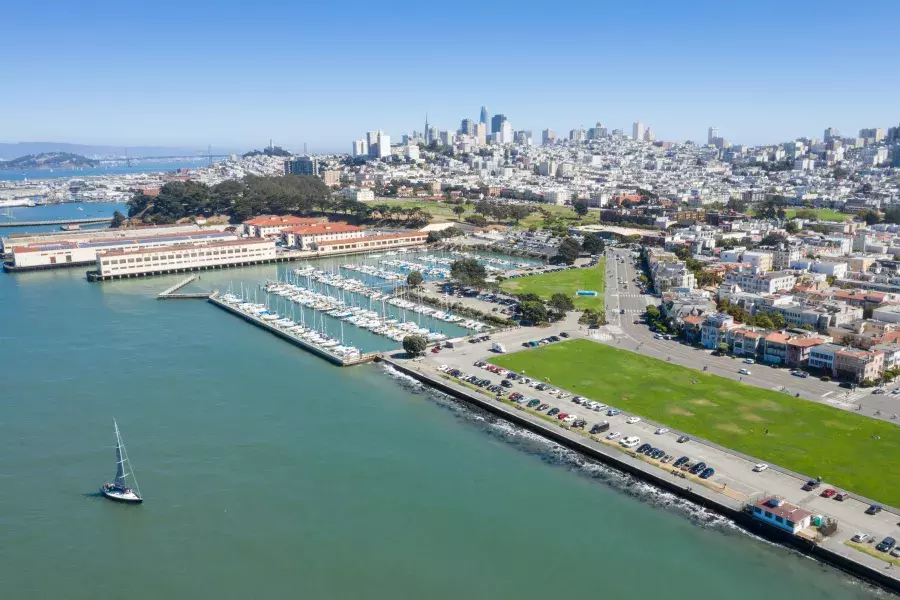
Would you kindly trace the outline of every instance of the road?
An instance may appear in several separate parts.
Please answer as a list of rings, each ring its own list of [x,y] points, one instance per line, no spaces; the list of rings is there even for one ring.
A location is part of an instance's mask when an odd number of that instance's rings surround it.
[[[634,322],[648,305],[657,305],[660,301],[659,297],[640,293],[634,280],[642,273],[627,250],[607,249],[607,274],[606,303],[610,325],[598,335],[599,339],[626,349],[697,369],[707,368],[709,372],[768,389],[779,391],[847,410],[856,410],[861,406],[860,414],[889,421],[894,414],[900,413],[900,396],[892,394],[872,394],[873,388],[843,389],[835,382],[825,382],[815,377],[802,378],[792,375],[787,368],[775,368],[761,364],[747,365],[733,358],[714,356],[711,350],[696,347],[674,340],[657,340],[648,327]],[[752,375],[742,375],[737,371],[746,367]],[[620,263],[615,256],[617,251],[626,258]],[[626,314],[619,314],[622,308]]]

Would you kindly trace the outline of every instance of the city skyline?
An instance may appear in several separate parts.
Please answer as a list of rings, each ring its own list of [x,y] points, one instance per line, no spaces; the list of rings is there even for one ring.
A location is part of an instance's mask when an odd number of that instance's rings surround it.
[[[0,111],[9,116],[0,135],[5,142],[46,140],[87,144],[258,147],[271,137],[283,146],[317,152],[346,152],[346,140],[377,127],[396,140],[418,127],[424,111],[439,129],[455,131],[463,118],[481,122],[480,106],[507,116],[514,129],[567,131],[603,122],[607,127],[628,132],[635,120],[653,124],[656,140],[702,142],[713,123],[733,143],[757,145],[819,135],[830,126],[848,134],[863,128],[893,126],[900,120],[895,101],[900,84],[880,66],[896,63],[900,50],[887,36],[871,36],[867,48],[880,59],[870,67],[836,43],[818,48],[815,61],[784,60],[782,40],[823,30],[834,16],[819,3],[778,4],[779,21],[772,23],[765,6],[737,18],[737,9],[699,1],[688,7],[634,5],[607,8],[579,2],[563,15],[532,17],[510,2],[485,7],[473,3],[382,12],[366,3],[336,10],[326,6],[300,7],[280,1],[252,9],[237,3],[156,4],[153,11],[128,5],[88,10],[52,0],[39,9],[23,3],[4,10],[9,32],[0,46],[12,57],[4,73],[5,88],[18,91],[0,98]],[[390,35],[450,19],[468,11],[507,23],[486,36],[480,27],[461,27],[448,48],[418,44],[402,58],[369,54],[372,31]],[[854,31],[896,19],[900,7],[876,1],[842,15],[842,27]],[[588,44],[583,36],[543,35],[536,40],[521,31],[564,31],[600,20],[603,33]],[[285,71],[284,57],[305,55],[301,70]],[[324,22],[340,22],[340,45],[319,25]],[[501,48],[514,48],[517,61],[491,61]],[[753,40],[736,51],[726,49],[728,40]],[[641,22],[640,36],[629,26]],[[160,45],[158,32],[164,32],[167,42]]]

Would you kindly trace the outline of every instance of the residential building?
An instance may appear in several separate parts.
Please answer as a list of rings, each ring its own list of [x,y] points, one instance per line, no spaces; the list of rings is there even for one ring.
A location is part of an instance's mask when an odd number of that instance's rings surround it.
[[[640,141],[644,140],[645,130],[645,125],[640,121],[634,121],[633,126],[632,139]]]
[[[375,200],[375,195],[373,190],[369,188],[354,188],[350,187],[341,191],[341,195],[352,200],[362,202]]]
[[[782,364],[786,363],[787,357],[787,343],[789,340],[789,335],[779,332],[771,332],[764,337],[761,341],[760,355],[762,362],[770,364]]]
[[[361,157],[368,156],[368,147],[366,139],[358,139],[353,142],[352,149],[352,157]]]
[[[319,162],[316,157],[303,156],[302,157],[289,159],[284,161],[284,170],[285,174],[302,175],[309,175],[318,176],[319,170]]]
[[[891,323],[900,323],[900,305],[896,304],[887,304],[873,309],[872,314],[872,318],[876,320]]]
[[[826,343],[822,338],[814,337],[795,337],[787,341],[787,347],[786,364],[791,367],[798,368],[805,368],[808,364],[811,352],[814,348]]]
[[[784,270],[789,268],[793,261],[800,259],[802,252],[800,246],[793,246],[782,244],[772,252],[772,268],[776,270]]]
[[[877,351],[858,350],[851,348],[845,348],[834,353],[833,376],[860,383],[867,380],[877,380],[882,375],[884,367],[884,353]]]
[[[749,273],[738,271],[731,271],[725,275],[724,283],[730,285],[738,285],[743,291],[760,294],[772,294],[777,291],[782,290],[788,290],[792,289],[796,281],[794,274],[788,271],[777,271],[759,274]]]
[[[340,185],[340,177],[341,173],[337,170],[327,170],[322,173],[323,182],[330,187]]]
[[[809,354],[808,365],[810,368],[826,370],[830,373],[834,372],[835,354],[845,348],[835,343],[825,343],[810,348]]]
[[[754,517],[771,525],[794,534],[810,526],[812,513],[786,502],[778,496],[768,496],[757,501],[753,507],[752,512]]]
[[[713,313],[705,316],[703,324],[701,328],[701,344],[706,348],[715,349],[720,343],[727,343],[727,332],[734,327],[734,320],[731,316],[724,313]]]
[[[773,264],[773,255],[768,252],[748,251],[743,253],[742,262],[747,263],[757,272],[764,273],[772,270]]]
[[[323,220],[319,218],[303,218],[289,215],[285,216],[278,216],[271,215],[267,216],[260,216],[243,222],[244,230],[250,237],[257,237],[261,238],[273,236],[280,236],[282,231],[290,227],[303,226],[320,223]]]

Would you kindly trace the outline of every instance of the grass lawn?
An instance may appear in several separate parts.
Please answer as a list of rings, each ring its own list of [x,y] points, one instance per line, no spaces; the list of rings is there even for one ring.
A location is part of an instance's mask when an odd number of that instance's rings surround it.
[[[900,427],[888,422],[873,419],[781,393],[744,384],[728,379],[582,339],[559,343],[498,357],[490,362],[538,378],[548,377],[552,384],[761,459],[810,476],[821,476],[828,482],[854,492],[896,506],[900,505],[900,478],[895,477],[900,446]]]
[[[844,221],[852,217],[851,215],[830,209],[811,209],[817,214],[819,219],[825,221],[832,221],[839,222]],[[788,219],[792,218],[797,214],[797,209],[786,209],[785,212]]]
[[[602,257],[597,266],[591,268],[570,270],[552,273],[528,276],[502,282],[501,289],[510,293],[534,293],[543,299],[548,300],[555,293],[563,293],[572,297],[576,308],[582,309],[589,308],[603,311],[604,301],[606,258]],[[598,291],[598,295],[593,297],[574,295],[578,289]]]

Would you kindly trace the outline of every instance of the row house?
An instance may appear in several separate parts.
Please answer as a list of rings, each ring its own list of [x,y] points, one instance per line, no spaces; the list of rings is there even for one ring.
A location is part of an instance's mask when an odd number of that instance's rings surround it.
[[[701,344],[706,348],[715,349],[720,343],[727,343],[727,332],[735,326],[733,317],[724,313],[714,313],[706,316],[701,329]]]
[[[787,349],[786,364],[791,367],[798,368],[804,368],[808,365],[811,353],[813,349],[825,343],[824,338],[812,337],[798,337],[788,340],[787,345]]]
[[[858,350],[851,348],[844,348],[834,353],[833,375],[837,377],[860,383],[866,380],[877,380],[883,374],[884,366],[884,354],[879,351]]]

